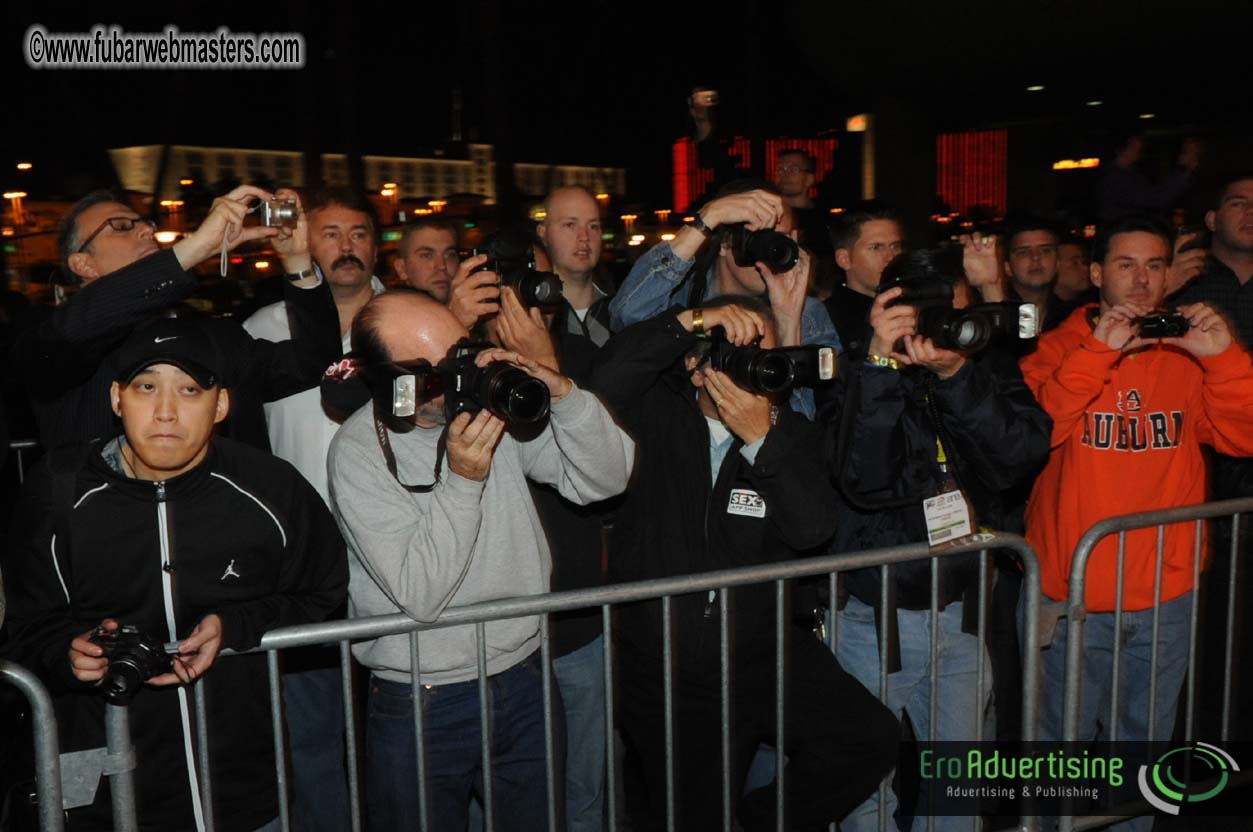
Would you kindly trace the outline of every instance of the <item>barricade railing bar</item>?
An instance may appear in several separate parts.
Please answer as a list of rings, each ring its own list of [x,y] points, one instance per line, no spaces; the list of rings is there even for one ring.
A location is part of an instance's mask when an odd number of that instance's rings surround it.
[[[827,574],[834,609],[839,574],[855,569],[878,567],[887,585],[893,564],[930,559],[933,578],[938,572],[941,559],[978,552],[980,577],[986,577],[989,550],[1012,551],[1021,563],[1024,579],[1023,740],[1036,738],[1040,566],[1030,545],[1018,535],[980,535],[963,545],[935,553],[922,543],[614,585],[497,600],[446,610],[436,623],[420,623],[403,614],[286,627],[267,632],[254,652],[267,652],[280,824],[287,831],[291,821],[283,743],[283,711],[278,651],[297,647],[338,643],[341,651],[352,829],[362,829],[361,787],[353,764],[358,750],[349,653],[351,642],[409,633],[417,765],[417,790],[422,830],[431,829],[426,814],[428,804],[425,730],[420,702],[420,633],[467,624],[475,627],[478,662],[484,789],[482,797],[485,830],[494,827],[490,781],[490,718],[486,688],[486,622],[539,615],[543,666],[551,667],[547,613],[600,607],[605,637],[604,665],[606,734],[607,828],[613,832],[619,824],[615,787],[619,776],[614,759],[614,662],[612,606],[637,601],[661,599],[666,648],[664,657],[666,812],[667,828],[675,829],[678,795],[675,785],[673,661],[670,646],[672,597],[716,591],[720,598],[721,776],[722,829],[732,830],[732,806],[736,785],[731,782],[731,703],[728,593],[732,588],[774,582],[776,607],[775,727],[776,828],[783,830],[787,823],[783,741],[787,679],[783,649],[784,643],[787,581]],[[554,778],[563,775],[556,767],[550,682],[546,671],[543,695],[549,829],[556,830],[559,816]],[[206,829],[214,828],[212,769],[205,750],[198,762]],[[195,731],[200,749],[207,749],[209,732],[203,701],[213,673],[196,683]],[[933,579],[931,688],[933,703],[936,690],[935,631],[938,618],[938,590]],[[826,646],[837,654],[837,615],[827,611]],[[980,584],[979,634],[986,633],[984,585]],[[887,697],[886,662],[880,661],[880,699]],[[879,827],[885,829],[888,822],[884,800],[879,801]],[[1021,829],[1035,830],[1035,818],[1022,818]],[[980,657],[977,684],[982,689],[985,669]],[[931,718],[930,739],[935,739],[936,719]],[[971,828],[981,829],[981,819],[971,818]]]
[[[1184,742],[1193,741],[1200,609],[1197,599],[1202,591],[1203,527],[1205,520],[1230,517],[1230,558],[1228,567],[1220,741],[1227,742],[1230,737],[1235,639],[1236,604],[1242,515],[1253,511],[1253,498],[1242,498],[1110,517],[1093,525],[1079,540],[1072,560],[1064,615],[1067,619],[1062,719],[1062,739],[1069,742],[1086,740],[1080,734],[1085,634],[1089,613],[1086,602],[1088,567],[1098,543],[1117,534],[1115,596],[1113,613],[1112,672],[1107,730],[1111,741],[1119,741],[1120,684],[1124,611],[1127,532],[1156,529],[1148,698],[1147,737],[1134,738],[1150,742],[1171,738],[1155,736],[1154,721],[1159,712],[1158,668],[1160,646],[1164,544],[1167,527],[1190,523],[1194,525],[1191,567],[1192,597],[1188,626],[1188,651],[1185,684]],[[1075,818],[1064,810],[1060,825],[1061,831],[1099,826],[1094,817]]]
[[[59,751],[59,734],[51,697],[46,688],[32,672],[12,662],[0,660],[0,678],[17,688],[25,697],[31,708],[34,736],[35,779],[40,832],[64,832],[64,822]]]

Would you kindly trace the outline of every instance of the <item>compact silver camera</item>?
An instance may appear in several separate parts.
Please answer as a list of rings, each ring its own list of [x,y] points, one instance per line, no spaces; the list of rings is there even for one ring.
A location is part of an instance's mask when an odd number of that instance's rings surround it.
[[[298,219],[297,200],[276,198],[271,200],[261,202],[259,206],[259,216],[261,224],[268,227],[282,227],[294,229],[297,225]]]

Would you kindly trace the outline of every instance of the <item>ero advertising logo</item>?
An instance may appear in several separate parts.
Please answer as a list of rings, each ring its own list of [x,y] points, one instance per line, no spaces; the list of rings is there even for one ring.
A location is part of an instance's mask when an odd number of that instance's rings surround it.
[[[1199,803],[1214,798],[1227,787],[1232,773],[1241,771],[1234,758],[1224,750],[1205,742],[1196,742],[1191,745],[1175,748],[1164,753],[1151,765],[1140,765],[1138,779],[1139,787],[1146,800],[1158,810],[1173,815],[1180,815],[1182,805]]]

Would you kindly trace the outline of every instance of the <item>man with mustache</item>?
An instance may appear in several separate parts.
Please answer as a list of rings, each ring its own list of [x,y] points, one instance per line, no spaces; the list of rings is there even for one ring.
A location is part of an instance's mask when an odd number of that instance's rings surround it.
[[[315,647],[290,654],[283,685],[293,768],[293,825],[296,830],[337,830],[349,827],[349,809],[344,757],[343,701],[337,651]],[[307,208],[301,203],[296,233],[278,249],[286,273],[318,272],[329,285],[338,315],[342,350],[348,350],[351,324],[358,311],[375,295],[384,291],[383,283],[372,274],[377,261],[379,225],[367,197],[346,188],[332,188],[312,195]],[[266,405],[269,438],[275,454],[295,466],[328,504],[327,452],[339,425],[323,411],[319,390],[313,387]],[[253,337],[282,343],[292,337],[285,301],[260,309],[243,324]]]

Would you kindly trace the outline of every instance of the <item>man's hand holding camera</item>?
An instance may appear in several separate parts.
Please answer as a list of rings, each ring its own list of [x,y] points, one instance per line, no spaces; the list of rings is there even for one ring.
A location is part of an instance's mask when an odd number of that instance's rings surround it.
[[[971,287],[977,291],[984,302],[998,302],[1006,300],[1002,279],[1001,258],[998,253],[997,237],[993,236],[968,234],[959,236],[957,240],[963,247],[963,269]]]
[[[222,645],[222,622],[217,614],[208,614],[199,622],[188,637],[180,642],[178,654],[171,657],[173,672],[157,675],[147,680],[147,684],[158,686],[189,684],[202,677],[213,665]],[[74,677],[84,683],[97,683],[105,677],[109,662],[105,649],[93,640],[98,630],[93,629],[74,638],[70,645],[69,660]],[[104,619],[99,629],[109,632],[117,631],[119,624],[115,619]]]
[[[254,198],[264,201],[272,200],[275,196],[260,188],[250,185],[240,185],[225,195],[215,199],[206,218],[196,230],[182,239],[172,247],[181,266],[186,270],[194,267],[219,252],[225,239],[229,251],[246,242],[278,236],[281,229],[262,225],[244,228],[244,221],[250,209],[250,200]]]
[[[500,296],[499,313],[496,318],[496,332],[505,348],[532,358],[539,364],[553,368],[559,367],[553,340],[545,322],[542,311],[537,307],[525,308],[513,287],[503,287]]]
[[[765,335],[765,321],[758,313],[732,305],[703,310],[686,309],[677,315],[677,321],[687,332],[696,332],[697,313],[701,314],[701,332],[707,332],[716,327],[722,327],[727,340],[737,346],[749,345]]]
[[[755,190],[742,193],[729,195],[712,200],[699,210],[699,218],[710,231],[727,224],[744,223],[748,230],[772,229],[780,220],[784,211],[782,197],[763,190]],[[688,224],[670,244],[675,254],[684,259],[692,259],[705,241],[705,234]]]
[[[282,200],[291,200],[295,202],[297,222],[294,229],[288,226],[280,226],[272,242],[273,248],[279,256],[286,274],[296,274],[312,268],[312,259],[310,253],[308,219],[298,192],[287,188],[276,191],[275,197]]]
[[[967,360],[961,353],[938,348],[931,338],[916,335],[917,313],[915,307],[904,304],[888,306],[891,301],[899,297],[905,291],[900,287],[894,287],[877,295],[870,313],[870,322],[873,332],[869,347],[871,354],[893,359],[904,366],[918,365],[935,373],[941,379],[949,379],[960,370]],[[902,342],[905,352],[896,351],[897,342]]]
[[[1183,337],[1161,339],[1161,343],[1176,345],[1199,358],[1214,356],[1224,352],[1234,341],[1227,321],[1222,315],[1207,304],[1199,303],[1180,306],[1177,311],[1186,317],[1191,326]]]
[[[499,284],[501,278],[493,271],[473,271],[488,261],[488,255],[482,254],[462,260],[450,284],[449,309],[467,329],[473,328],[480,318],[496,313],[499,308],[498,304],[501,294]]]
[[[802,329],[804,306],[808,290],[810,266],[810,257],[805,249],[801,247],[795,267],[786,272],[772,275],[765,263],[757,263],[758,272],[771,276],[764,280],[771,307],[775,315],[780,346],[799,346],[802,342]],[[798,232],[793,231],[790,236],[796,241]]]
[[[740,387],[726,373],[706,367],[701,370],[706,391],[718,412],[719,416],[728,429],[749,446],[766,435],[771,427],[771,402],[766,396],[755,394]]]

